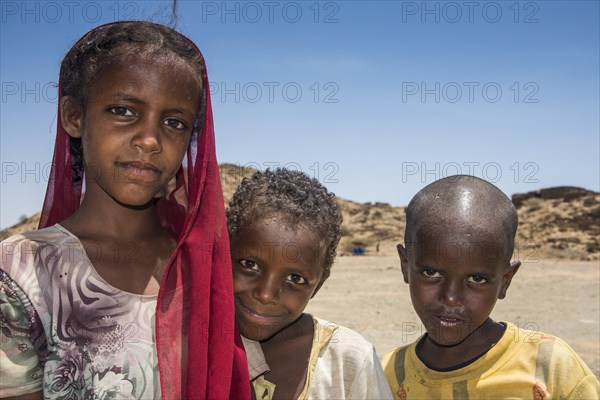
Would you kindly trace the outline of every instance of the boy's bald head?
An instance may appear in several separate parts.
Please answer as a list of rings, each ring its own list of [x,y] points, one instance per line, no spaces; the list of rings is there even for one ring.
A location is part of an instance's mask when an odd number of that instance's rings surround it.
[[[507,263],[510,259],[514,249],[514,241],[518,223],[517,211],[509,198],[495,186],[484,180],[472,176],[458,175],[441,179],[425,187],[414,196],[407,208],[407,220],[405,234],[405,243],[409,246],[420,236],[435,233],[447,235],[460,234],[471,234],[484,236],[503,248]]]

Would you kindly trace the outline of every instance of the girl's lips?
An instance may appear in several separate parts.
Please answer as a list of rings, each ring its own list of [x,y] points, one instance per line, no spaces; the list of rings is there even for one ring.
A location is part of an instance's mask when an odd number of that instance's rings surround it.
[[[136,161],[131,162],[118,162],[117,165],[125,171],[126,177],[137,177],[150,179],[154,178],[160,174],[160,172],[158,168],[152,164]]]

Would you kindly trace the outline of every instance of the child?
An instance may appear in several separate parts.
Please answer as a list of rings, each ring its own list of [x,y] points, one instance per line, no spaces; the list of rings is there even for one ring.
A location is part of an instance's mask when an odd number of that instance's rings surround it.
[[[314,317],[303,312],[309,301],[316,294],[330,274],[340,236],[341,215],[333,195],[315,180],[300,172],[278,169],[274,171],[258,172],[250,179],[244,179],[231,200],[227,213],[233,267],[236,320],[245,339],[254,394],[257,399],[345,399],[384,399],[392,396],[373,346],[361,336],[349,329]]]
[[[0,397],[17,396],[43,398],[86,399],[133,398],[148,399],[213,398],[249,398],[247,364],[235,326],[229,263],[223,254],[228,248],[223,202],[215,154],[212,114],[204,59],[195,44],[173,29],[149,22],[131,21],[100,26],[85,34],[66,55],[61,66],[57,136],[50,181],[38,231],[12,237],[3,242],[0,275],[0,302],[2,329],[0,340]],[[83,185],[86,193],[79,199]]]
[[[453,176],[434,182],[417,193],[408,206],[404,246],[398,245],[404,281],[409,284],[413,306],[427,331],[417,342],[394,350],[384,357],[384,368],[395,397],[401,399],[477,399],[481,398],[558,399],[598,399],[598,379],[568,345],[558,338],[538,332],[525,331],[510,323],[493,321],[489,316],[497,300],[504,298],[513,277],[520,265],[519,261],[510,262],[518,223],[517,212],[509,199],[492,184],[472,176]]]

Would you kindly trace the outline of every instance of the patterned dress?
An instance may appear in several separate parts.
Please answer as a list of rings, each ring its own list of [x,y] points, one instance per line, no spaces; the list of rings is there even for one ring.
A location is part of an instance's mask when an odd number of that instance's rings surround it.
[[[160,390],[155,341],[155,310],[157,297],[133,294],[115,288],[104,281],[92,265],[94,254],[87,253],[77,237],[58,224],[48,228],[14,236],[2,242],[2,259],[0,271],[0,397],[13,396],[42,390],[46,399],[160,399]]]

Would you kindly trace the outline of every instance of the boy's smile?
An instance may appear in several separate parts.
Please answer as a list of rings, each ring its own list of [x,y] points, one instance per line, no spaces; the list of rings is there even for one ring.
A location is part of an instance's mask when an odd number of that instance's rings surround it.
[[[265,218],[250,224],[232,240],[231,250],[233,270],[236,319],[244,336],[253,340],[266,340],[298,319],[302,314],[309,300],[318,290],[323,273],[322,256],[319,251],[319,243],[312,232],[304,226],[294,228],[276,218]]]
[[[466,229],[455,228],[451,229],[441,224],[422,226],[413,236],[414,242],[408,245],[409,251],[399,245],[403,273],[405,282],[409,283],[412,303],[417,314],[427,329],[427,341],[431,340],[435,345],[445,347],[458,347],[465,354],[476,353],[482,350],[497,339],[497,327],[487,325],[488,318],[498,298],[503,298],[518,264],[508,265],[503,246],[493,246],[498,243],[498,236],[484,229],[476,230],[471,227]]]
[[[190,140],[200,103],[200,88],[190,68],[185,63],[175,63],[155,57],[142,59],[118,60],[107,66],[99,73],[93,87],[87,89],[90,94],[83,113],[74,111],[67,95],[63,99],[63,123],[68,133],[74,137],[81,137],[86,179],[86,198],[92,196],[97,200],[111,200],[127,206],[145,206],[165,187],[178,170]]]

